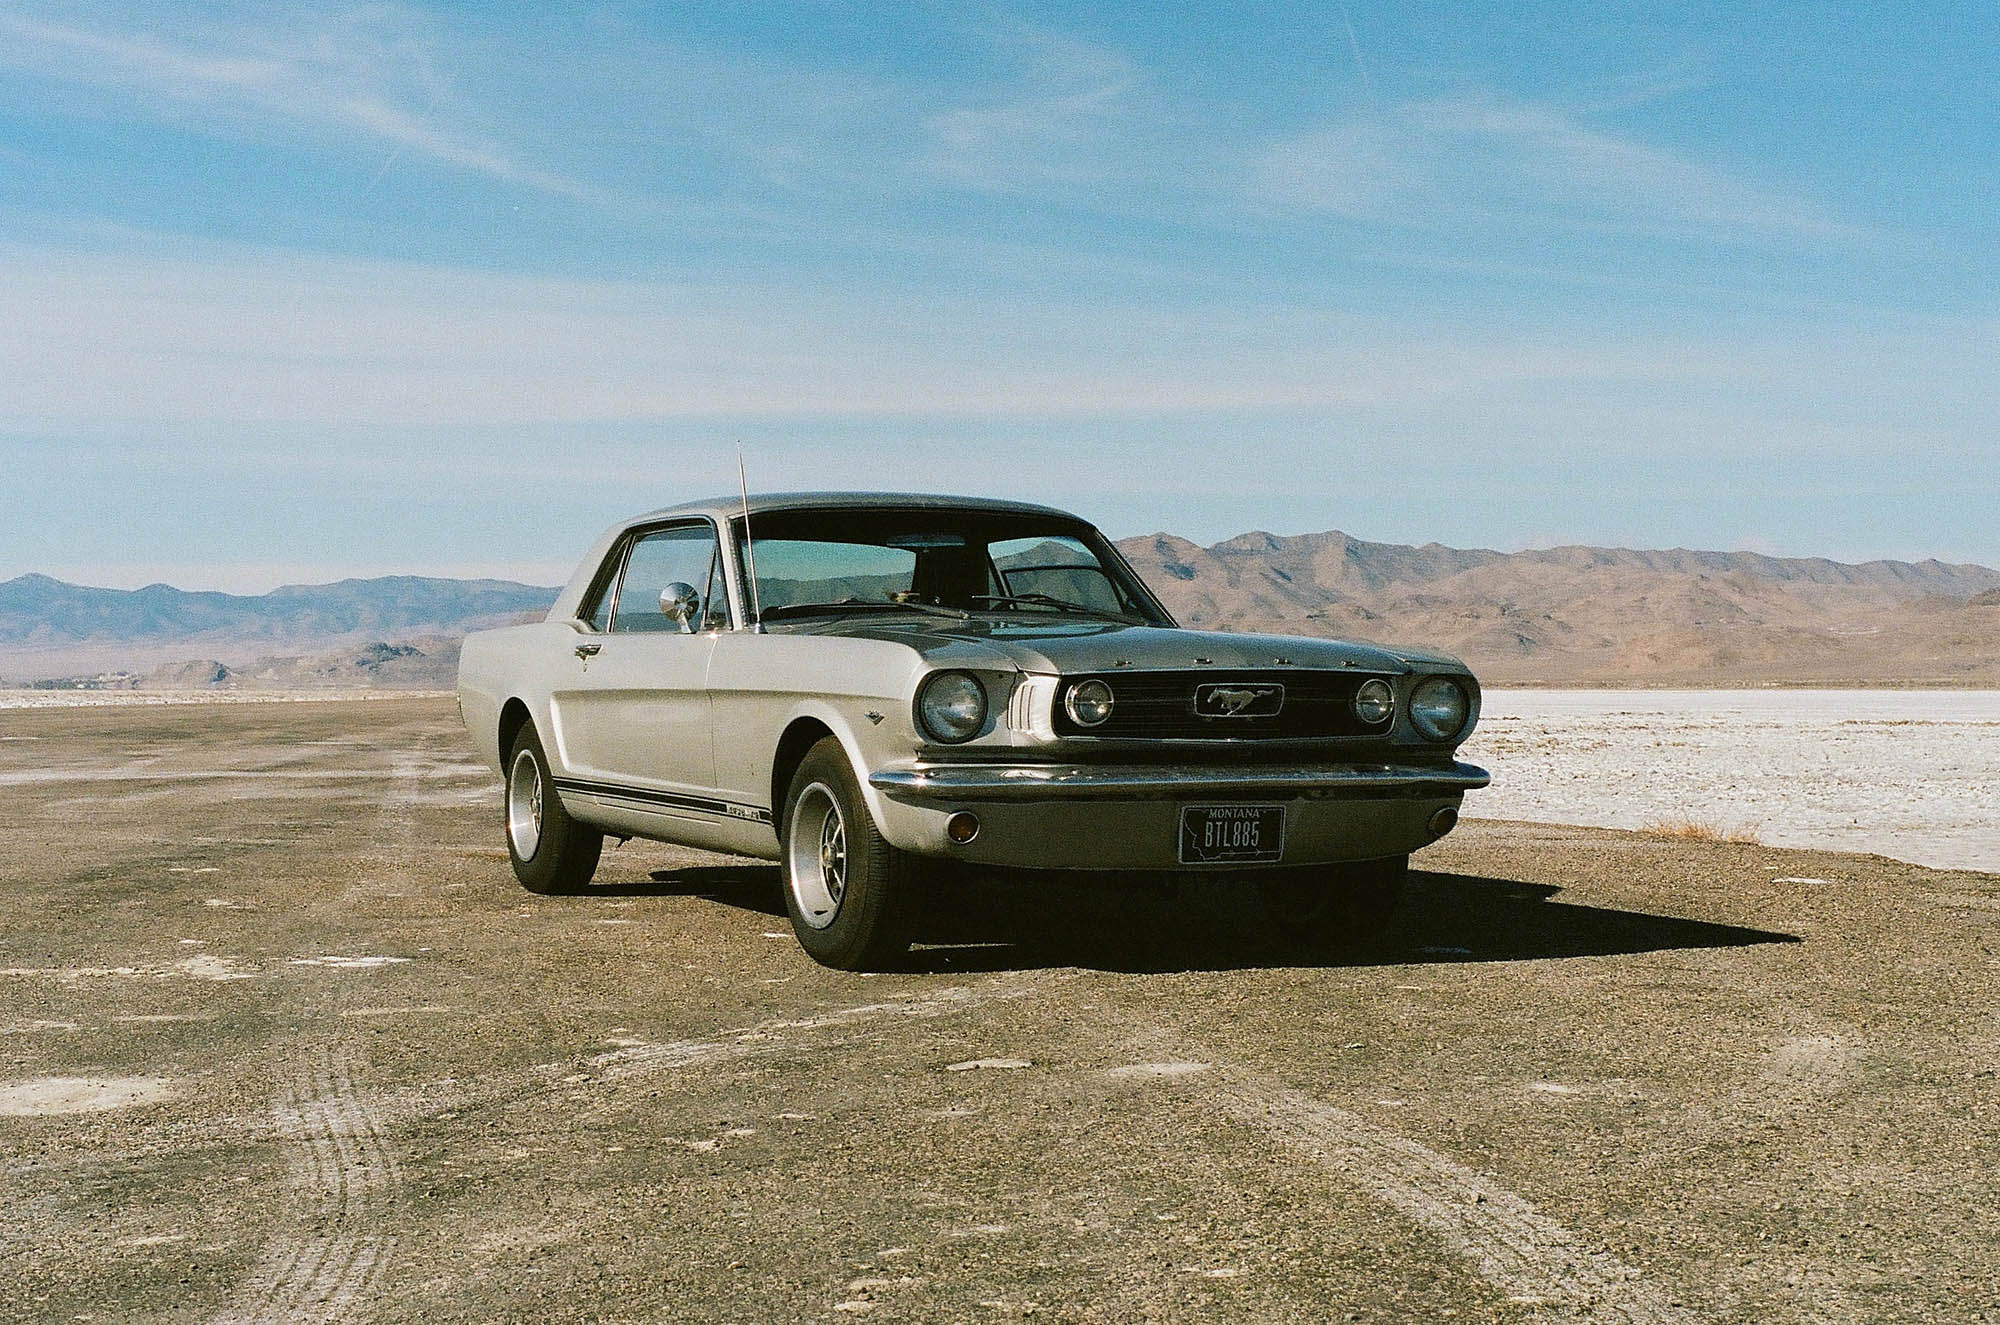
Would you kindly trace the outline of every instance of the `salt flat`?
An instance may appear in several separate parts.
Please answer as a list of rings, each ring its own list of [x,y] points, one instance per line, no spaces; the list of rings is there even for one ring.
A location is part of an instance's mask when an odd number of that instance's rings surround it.
[[[285,703],[406,698],[450,698],[451,691],[389,691],[365,689],[316,688],[312,689],[176,690],[0,690],[0,710],[117,707],[151,707],[245,703]]]
[[[2000,691],[1779,690],[1653,691],[1494,690],[1486,693],[1482,722],[1461,756],[1494,772],[1493,787],[1468,798],[1467,813],[1481,817],[1624,828],[1684,819],[1751,834],[1772,845],[1876,853],[1931,867],[2000,871]]]

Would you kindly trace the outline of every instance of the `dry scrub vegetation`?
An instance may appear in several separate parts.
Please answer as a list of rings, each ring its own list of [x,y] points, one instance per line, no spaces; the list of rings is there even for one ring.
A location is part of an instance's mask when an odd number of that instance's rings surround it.
[[[1640,831],[1648,835],[1677,841],[1707,842],[1746,845],[1763,845],[1755,833],[1745,828],[1725,828],[1709,822],[1684,817],[1676,819],[1657,821],[1644,826]]]

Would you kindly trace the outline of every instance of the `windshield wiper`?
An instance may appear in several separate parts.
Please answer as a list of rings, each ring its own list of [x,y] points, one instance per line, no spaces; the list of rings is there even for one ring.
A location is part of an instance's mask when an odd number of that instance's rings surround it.
[[[890,598],[882,599],[868,599],[857,597],[849,597],[838,601],[817,603],[786,604],[764,608],[762,615],[765,620],[794,615],[848,611],[860,609],[904,609],[958,621],[970,620],[970,614],[959,609],[919,601]]]
[[[1142,619],[1128,613],[1108,611],[1037,592],[1009,595],[973,595],[970,599],[973,603],[990,605],[1043,607],[1132,624],[1146,624]]]

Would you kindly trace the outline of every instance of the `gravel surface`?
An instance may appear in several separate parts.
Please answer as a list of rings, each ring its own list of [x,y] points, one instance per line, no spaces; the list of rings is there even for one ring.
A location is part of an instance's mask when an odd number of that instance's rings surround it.
[[[908,971],[861,978],[812,966],[788,935],[771,867],[637,843],[610,852],[588,896],[536,899],[514,886],[499,839],[496,786],[471,762],[449,701],[12,711],[0,715],[0,1163],[0,1320],[543,1320],[2000,1321],[2000,1002],[2000,878],[1847,856],[1509,823],[1473,823],[1423,855],[1407,926],[1309,961],[1281,954],[1237,894],[1219,883],[1171,894],[973,880],[938,898]]]

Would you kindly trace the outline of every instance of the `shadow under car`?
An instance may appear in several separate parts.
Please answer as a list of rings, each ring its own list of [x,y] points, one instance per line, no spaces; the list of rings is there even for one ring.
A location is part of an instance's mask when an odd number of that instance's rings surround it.
[[[1240,876],[1142,880],[1056,874],[946,874],[929,889],[913,926],[913,946],[901,970],[962,972],[1068,967],[1135,973],[1312,966],[1330,967],[1555,959],[1800,942],[1797,935],[1711,921],[1559,901],[1557,885],[1469,875],[1412,870],[1405,904],[1395,923],[1304,948],[1288,933],[1283,916],[1268,912],[1252,882]],[[655,871],[645,882],[593,886],[586,895],[690,896],[778,919],[786,915],[778,867],[746,863]]]

